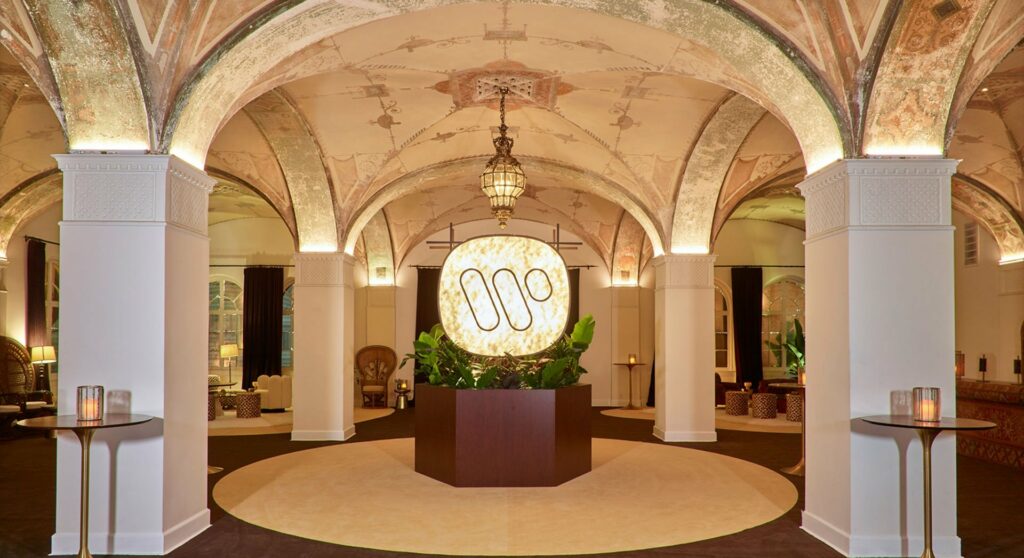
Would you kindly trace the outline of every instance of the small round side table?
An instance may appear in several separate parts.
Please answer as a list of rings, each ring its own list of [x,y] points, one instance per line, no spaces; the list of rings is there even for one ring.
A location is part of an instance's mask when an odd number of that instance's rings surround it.
[[[614,365],[621,366],[626,366],[628,370],[629,390],[629,400],[627,405],[620,408],[626,410],[641,410],[646,407],[643,405],[637,406],[633,404],[633,371],[636,367],[645,365],[647,363],[635,362],[615,362]]]
[[[408,394],[412,391],[408,388],[396,388],[395,391],[396,394],[395,407],[396,410],[403,410],[407,409],[408,405]]]
[[[122,427],[141,424],[152,420],[153,416],[130,414],[105,414],[101,420],[93,421],[78,421],[76,415],[67,415],[49,416],[25,419],[17,421],[16,426],[26,429],[48,431],[72,431],[77,437],[81,446],[81,485],[80,508],[80,547],[77,558],[93,558],[88,549],[88,541],[89,475],[89,462],[91,443],[95,431],[99,429]]]
[[[936,422],[915,421],[912,416],[902,415],[879,415],[860,418],[862,421],[878,426],[898,428],[910,428],[916,430],[922,442],[922,454],[924,477],[924,549],[920,558],[935,558],[932,546],[932,493],[931,470],[931,449],[934,439],[944,431],[958,431],[985,430],[993,428],[997,425],[991,422],[966,418],[944,417]]]

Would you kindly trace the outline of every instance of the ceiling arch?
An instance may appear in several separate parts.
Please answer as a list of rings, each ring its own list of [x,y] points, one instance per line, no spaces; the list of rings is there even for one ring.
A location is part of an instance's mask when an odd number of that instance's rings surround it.
[[[667,65],[675,72],[697,76],[720,83],[758,100],[784,117],[800,141],[812,171],[844,155],[843,135],[834,111],[810,79],[768,36],[728,9],[698,0],[686,0],[679,2],[639,2],[629,7],[601,3],[570,11],[575,18],[602,13],[617,16],[614,20],[602,14],[606,24],[629,25],[621,17],[672,33],[675,51],[667,53]],[[265,24],[248,29],[245,36],[229,42],[213,54],[191,83],[182,88],[162,145],[171,152],[201,167],[218,124],[231,115],[231,106],[256,84],[265,81],[276,64],[306,48],[345,30],[399,14],[391,3],[363,2],[357,6],[311,1],[274,14]],[[563,7],[516,4],[508,9],[513,13],[541,13],[555,25],[568,10]],[[439,2],[418,2],[426,17],[434,17],[438,26],[444,22],[437,16],[452,6],[436,8]],[[459,9],[501,9],[501,5],[459,6]],[[579,5],[566,0],[557,4]],[[531,19],[530,30],[539,24]]]
[[[713,220],[719,196],[727,174],[743,141],[766,112],[761,106],[740,95],[734,95],[721,105],[704,128],[688,160],[679,188],[673,219],[671,249],[673,253],[709,253]]]
[[[401,175],[379,190],[354,212],[345,235],[344,251],[352,255],[358,236],[371,218],[390,203],[403,196],[446,186],[476,184],[477,176],[488,158],[480,156],[445,163]],[[568,184],[574,189],[592,194],[619,205],[636,218],[650,238],[655,255],[663,254],[663,237],[659,226],[630,192],[603,176],[555,162],[533,157],[518,157],[529,171],[528,180],[533,187],[565,188]]]
[[[395,280],[395,255],[392,244],[391,233],[388,224],[386,214],[382,211],[373,216],[362,230],[361,237],[366,260],[368,281],[371,286],[380,285],[393,285]]]
[[[614,246],[612,253],[611,278],[611,284],[617,286],[637,286],[644,267],[652,255],[643,230],[639,223],[627,213],[623,212],[617,227]]]
[[[6,259],[7,249],[14,233],[22,224],[30,220],[49,207],[62,200],[62,174],[55,168],[29,178],[5,194],[0,200],[0,259]]]
[[[952,181],[952,198],[953,208],[970,216],[983,225],[994,237],[1000,249],[1000,264],[1024,260],[1024,224],[1019,213],[1015,212],[1008,202],[992,189],[976,179],[960,174],[955,174]]]

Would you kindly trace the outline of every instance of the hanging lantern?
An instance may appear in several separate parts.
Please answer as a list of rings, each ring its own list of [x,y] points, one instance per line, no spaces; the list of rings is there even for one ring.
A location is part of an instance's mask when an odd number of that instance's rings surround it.
[[[509,89],[503,86],[499,88],[500,100],[500,120],[499,135],[492,140],[497,153],[490,159],[481,175],[481,188],[490,201],[492,213],[499,222],[501,228],[504,229],[514,210],[516,200],[525,190],[525,183],[526,177],[519,162],[511,154],[513,139],[507,136],[508,128],[505,123],[505,99]]]

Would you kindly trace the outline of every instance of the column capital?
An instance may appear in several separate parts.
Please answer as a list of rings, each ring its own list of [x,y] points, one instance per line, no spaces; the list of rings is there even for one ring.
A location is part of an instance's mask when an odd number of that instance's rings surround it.
[[[63,195],[63,220],[67,222],[111,222],[168,223],[204,235],[207,231],[208,196],[216,180],[180,159],[170,155],[73,153],[53,155],[64,174]]]
[[[354,257],[343,252],[299,252],[294,255],[296,275],[296,284],[300,286],[334,286],[353,287],[353,271],[357,261]]]
[[[714,286],[714,262],[718,256],[711,254],[667,254],[651,259],[655,270],[655,279],[656,289],[675,288],[709,288]]]
[[[811,241],[845,229],[870,228],[907,228],[924,229],[945,228],[951,226],[951,177],[960,161],[940,158],[872,158],[839,160],[808,176],[798,187],[806,200],[807,228],[807,240]]]

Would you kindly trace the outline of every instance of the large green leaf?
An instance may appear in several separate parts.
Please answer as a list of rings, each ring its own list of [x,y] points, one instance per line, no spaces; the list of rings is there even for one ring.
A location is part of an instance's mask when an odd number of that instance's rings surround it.
[[[570,363],[570,357],[566,357],[548,362],[544,367],[541,374],[541,387],[545,389],[551,389],[561,387],[563,377],[565,370]]]

